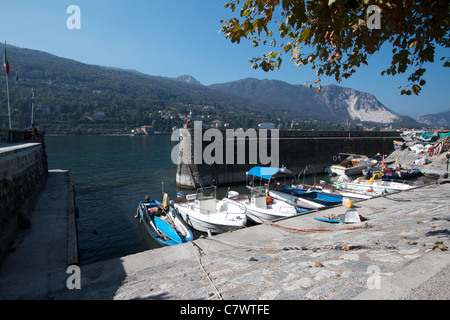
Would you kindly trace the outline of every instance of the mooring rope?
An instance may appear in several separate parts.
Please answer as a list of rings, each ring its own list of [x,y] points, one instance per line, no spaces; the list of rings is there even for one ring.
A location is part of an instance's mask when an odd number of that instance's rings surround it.
[[[221,300],[225,300],[224,299],[220,291],[214,283],[209,275],[209,274],[204,267],[201,261],[201,258],[202,252],[201,248],[196,245],[194,241],[192,241],[193,245],[193,246],[196,250],[197,256],[197,260],[199,265],[203,271],[210,283],[214,288],[219,296]]]
[[[299,233],[323,233],[339,231],[345,231],[361,229],[367,229],[371,227],[366,223],[364,226],[353,226],[341,228],[333,229],[301,229],[292,227],[284,226],[273,223],[271,223],[263,222],[262,224],[278,228],[280,228]]]

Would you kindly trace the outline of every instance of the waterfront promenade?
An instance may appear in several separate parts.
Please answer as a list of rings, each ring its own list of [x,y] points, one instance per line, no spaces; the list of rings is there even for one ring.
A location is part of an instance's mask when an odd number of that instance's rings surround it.
[[[337,207],[277,222],[273,225],[259,225],[234,232],[196,240],[192,243],[151,250],[133,255],[81,266],[81,290],[68,290],[67,281],[72,274],[67,274],[67,212],[69,180],[64,172],[53,172],[31,218],[33,227],[23,235],[23,240],[15,252],[9,254],[0,266],[0,299],[89,300],[133,300],[137,299],[160,300],[316,300],[413,299],[450,299],[450,255],[448,250],[450,230],[450,183],[435,184],[408,191],[356,203],[354,208],[368,220],[357,224],[331,224],[314,220],[313,218],[345,213],[345,207]]]

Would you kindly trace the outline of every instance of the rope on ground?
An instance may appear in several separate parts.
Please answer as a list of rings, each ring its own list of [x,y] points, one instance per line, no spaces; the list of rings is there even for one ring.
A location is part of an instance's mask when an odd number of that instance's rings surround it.
[[[201,239],[219,242],[225,245],[236,248],[241,249],[249,250],[270,251],[280,251],[285,250],[285,248],[275,247],[263,247],[246,245],[238,244],[227,241],[222,240],[215,237],[207,237]],[[223,253],[216,251],[217,252],[221,254]],[[210,246],[207,247],[211,248]]]
[[[262,246],[264,247],[246,245],[234,243],[213,237],[207,237],[202,239],[214,241],[236,248],[244,249],[248,250],[271,251],[277,251],[301,250],[303,251],[309,249],[305,247],[272,247]],[[368,229],[372,227],[367,223],[362,226],[353,226],[335,229],[299,229],[297,228],[284,226],[273,223],[262,222],[262,224],[274,227],[285,229],[297,233],[323,233],[339,231],[345,231],[363,229]]]
[[[194,251],[196,251],[199,265],[205,274],[210,283],[215,289],[221,300],[225,300],[224,299],[220,291],[217,287],[213,282],[211,278],[206,270],[203,265],[201,261],[201,257],[202,253],[200,248],[192,241],[193,245],[193,246],[196,250]]]
[[[339,231],[345,231],[361,229],[367,229],[371,227],[367,223],[363,226],[353,226],[341,228],[333,229],[301,229],[292,227],[284,226],[273,223],[262,222],[265,225],[284,229],[298,233],[325,233]]]
[[[340,250],[347,251],[364,249],[375,250],[379,250],[382,241],[378,239],[377,243],[373,246],[355,244],[351,245],[343,243],[336,243],[335,245],[318,247],[316,246],[283,246],[277,247],[257,246],[253,246],[238,244],[227,241],[214,237],[201,238],[205,240],[218,242],[223,244],[234,248],[247,250],[252,251],[306,251],[329,250]],[[219,251],[212,248],[205,242],[204,244],[206,245],[215,253],[226,256],[236,258],[243,258],[238,256],[224,253],[223,251]],[[384,249],[396,249],[396,247],[390,245],[386,242]],[[365,228],[362,226],[358,228]]]

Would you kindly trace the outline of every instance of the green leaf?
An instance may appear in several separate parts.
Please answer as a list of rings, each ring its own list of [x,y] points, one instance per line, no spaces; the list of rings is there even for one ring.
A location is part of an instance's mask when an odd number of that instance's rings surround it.
[[[308,28],[304,30],[298,39],[299,42],[305,42],[305,41],[310,39],[312,35],[312,29],[308,27]]]
[[[248,9],[249,10],[246,10],[243,14],[244,17],[248,18],[252,12],[252,11]]]
[[[268,53],[265,57],[266,60],[267,58],[267,60],[276,58],[277,54],[277,53],[272,51]]]
[[[292,44],[288,43],[284,48],[284,50],[286,53],[290,51],[292,48]]]

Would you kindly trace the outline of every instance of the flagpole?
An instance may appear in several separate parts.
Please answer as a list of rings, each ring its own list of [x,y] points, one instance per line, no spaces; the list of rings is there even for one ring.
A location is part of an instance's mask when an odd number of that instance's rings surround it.
[[[11,130],[12,129],[11,120],[10,108],[9,95],[8,77],[8,76],[5,72],[6,76],[6,80],[7,92],[7,102],[8,108],[9,124],[9,130]]]
[[[13,138],[11,121],[10,102],[9,97],[9,93],[8,76],[8,72],[6,67],[7,63],[6,56],[6,40],[5,43],[5,55],[4,59],[6,60],[5,63],[6,63],[5,68],[6,83],[7,93],[7,103],[8,109],[9,125],[9,129],[11,137],[11,143],[13,142]]]
[[[11,120],[10,101],[9,96],[9,90],[8,79],[8,75],[5,70],[6,80],[7,94],[7,98],[8,111],[9,123],[9,128],[11,136],[11,144],[13,141],[12,127]]]
[[[31,120],[31,126],[34,122],[34,89],[32,89],[32,105]]]

